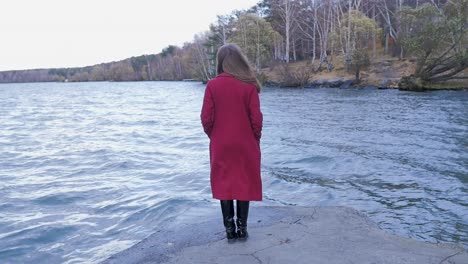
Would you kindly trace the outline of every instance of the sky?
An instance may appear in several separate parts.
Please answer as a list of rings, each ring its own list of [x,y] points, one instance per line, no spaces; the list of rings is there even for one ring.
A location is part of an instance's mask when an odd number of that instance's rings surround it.
[[[216,22],[216,16],[228,14],[237,9],[246,9],[255,5],[259,0],[71,0],[2,0],[0,11],[0,71],[42,68],[79,67],[114,61],[145,54],[156,54],[169,45],[181,45],[192,40],[195,34],[208,30],[210,23]]]

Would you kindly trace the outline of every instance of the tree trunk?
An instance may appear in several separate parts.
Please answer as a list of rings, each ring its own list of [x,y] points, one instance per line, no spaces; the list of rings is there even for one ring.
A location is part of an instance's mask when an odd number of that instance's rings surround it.
[[[377,32],[373,31],[372,36],[372,46],[373,58],[376,58],[376,33]],[[373,9],[373,14],[372,14],[374,21],[376,17],[375,10],[375,3],[373,7],[372,11]]]
[[[315,0],[312,0],[312,2],[314,10],[314,17],[313,34],[313,40],[312,38],[313,44],[313,50],[312,65],[314,65],[316,57],[316,37],[317,19],[317,8],[315,4]]]
[[[257,73],[260,69],[260,28],[258,20],[256,20],[257,28],[257,41],[256,58],[256,67]]]
[[[146,55],[144,56],[147,64],[147,74],[149,78],[150,82],[151,81],[153,80],[152,73],[152,69],[149,61]]]
[[[385,45],[384,49],[385,53],[386,53],[388,54],[389,50],[389,35],[388,32],[385,36]]]
[[[226,43],[227,38],[226,37],[225,26],[226,25],[222,24],[223,36],[223,45],[227,44]]]
[[[292,39],[293,53],[293,60],[296,61],[297,61],[296,48],[295,38]]]
[[[286,38],[285,57],[286,62],[289,63],[290,41],[290,12],[289,8],[290,8],[289,4],[289,0],[285,0],[285,27],[286,35],[285,33]]]
[[[400,50],[399,55],[399,60],[402,60],[404,52],[403,47],[401,43],[400,37],[398,37],[398,44]],[[396,0],[398,11],[401,12],[403,3],[404,0]],[[401,22],[398,18],[398,16],[395,16],[396,19],[397,17],[397,23],[398,27],[397,28],[398,32],[397,35],[399,36],[401,33]],[[397,39],[397,38],[395,39],[396,41]]]
[[[348,0],[348,7],[349,5],[348,12],[348,20],[347,22],[348,26],[347,31],[346,46],[345,63],[345,67],[346,71],[349,71],[349,60],[351,55],[350,51],[351,47],[351,42],[350,44],[351,38],[351,19],[352,1],[350,0]]]

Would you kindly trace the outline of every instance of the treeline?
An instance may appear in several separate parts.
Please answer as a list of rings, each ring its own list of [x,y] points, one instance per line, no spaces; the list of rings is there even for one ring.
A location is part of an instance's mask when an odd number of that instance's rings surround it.
[[[358,80],[360,70],[371,65],[373,58],[378,57],[377,48],[382,47],[385,53],[402,59],[406,57],[416,58],[417,66],[412,79],[404,79],[409,85],[466,78],[462,73],[468,65],[468,37],[467,32],[468,0],[388,0],[263,0],[248,10],[236,11],[231,14],[219,16],[207,32],[200,33],[182,47],[170,46],[166,48],[159,54],[134,57],[121,61],[80,68],[0,72],[0,82],[47,81],[114,81],[167,80],[197,79],[205,81],[215,76],[215,57],[218,47],[226,43],[236,43],[243,49],[259,73],[264,68],[282,64],[292,81],[299,75],[309,77],[311,72],[326,70],[333,71],[336,60],[341,60],[347,71],[355,73]],[[310,62],[306,72],[298,74],[286,69],[289,62],[302,60]]]
[[[141,81],[164,80],[180,80],[192,78],[198,75],[194,71],[197,62],[192,58],[197,51],[193,50],[193,45],[188,43],[182,48],[171,46],[165,48],[161,53],[154,55],[144,55],[136,57],[132,57],[121,61],[106,63],[86,67],[72,68],[38,69],[30,70],[8,71],[0,72],[0,82],[66,82],[107,81]]]

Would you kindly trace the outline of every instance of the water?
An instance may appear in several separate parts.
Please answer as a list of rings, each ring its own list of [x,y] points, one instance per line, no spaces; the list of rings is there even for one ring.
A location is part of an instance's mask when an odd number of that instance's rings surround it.
[[[202,131],[199,119],[204,86],[197,83],[167,82],[141,82],[137,83],[0,84],[0,263],[96,263],[136,243],[190,208],[201,204],[218,205],[211,197],[209,185],[208,140]],[[262,174],[264,185],[264,205],[339,205],[350,206],[365,212],[387,232],[430,242],[454,242],[468,247],[468,92],[450,92],[412,93],[392,90],[288,89],[267,88],[260,96],[264,115],[264,136],[262,142]]]

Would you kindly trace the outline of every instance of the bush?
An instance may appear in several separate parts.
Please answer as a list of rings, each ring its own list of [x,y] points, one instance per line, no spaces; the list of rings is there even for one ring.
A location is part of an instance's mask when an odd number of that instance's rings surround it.
[[[349,65],[349,69],[356,74],[355,75],[356,80],[360,80],[360,72],[361,70],[370,66],[370,59],[367,50],[363,49],[357,49],[353,51]]]
[[[266,83],[268,80],[268,76],[263,72],[258,72],[256,76],[259,81],[262,85]]]
[[[280,77],[280,85],[284,87],[304,87],[309,81],[312,76],[313,72],[312,67],[308,64],[304,67],[299,68],[294,70],[289,64],[285,63],[278,66],[278,70]]]

